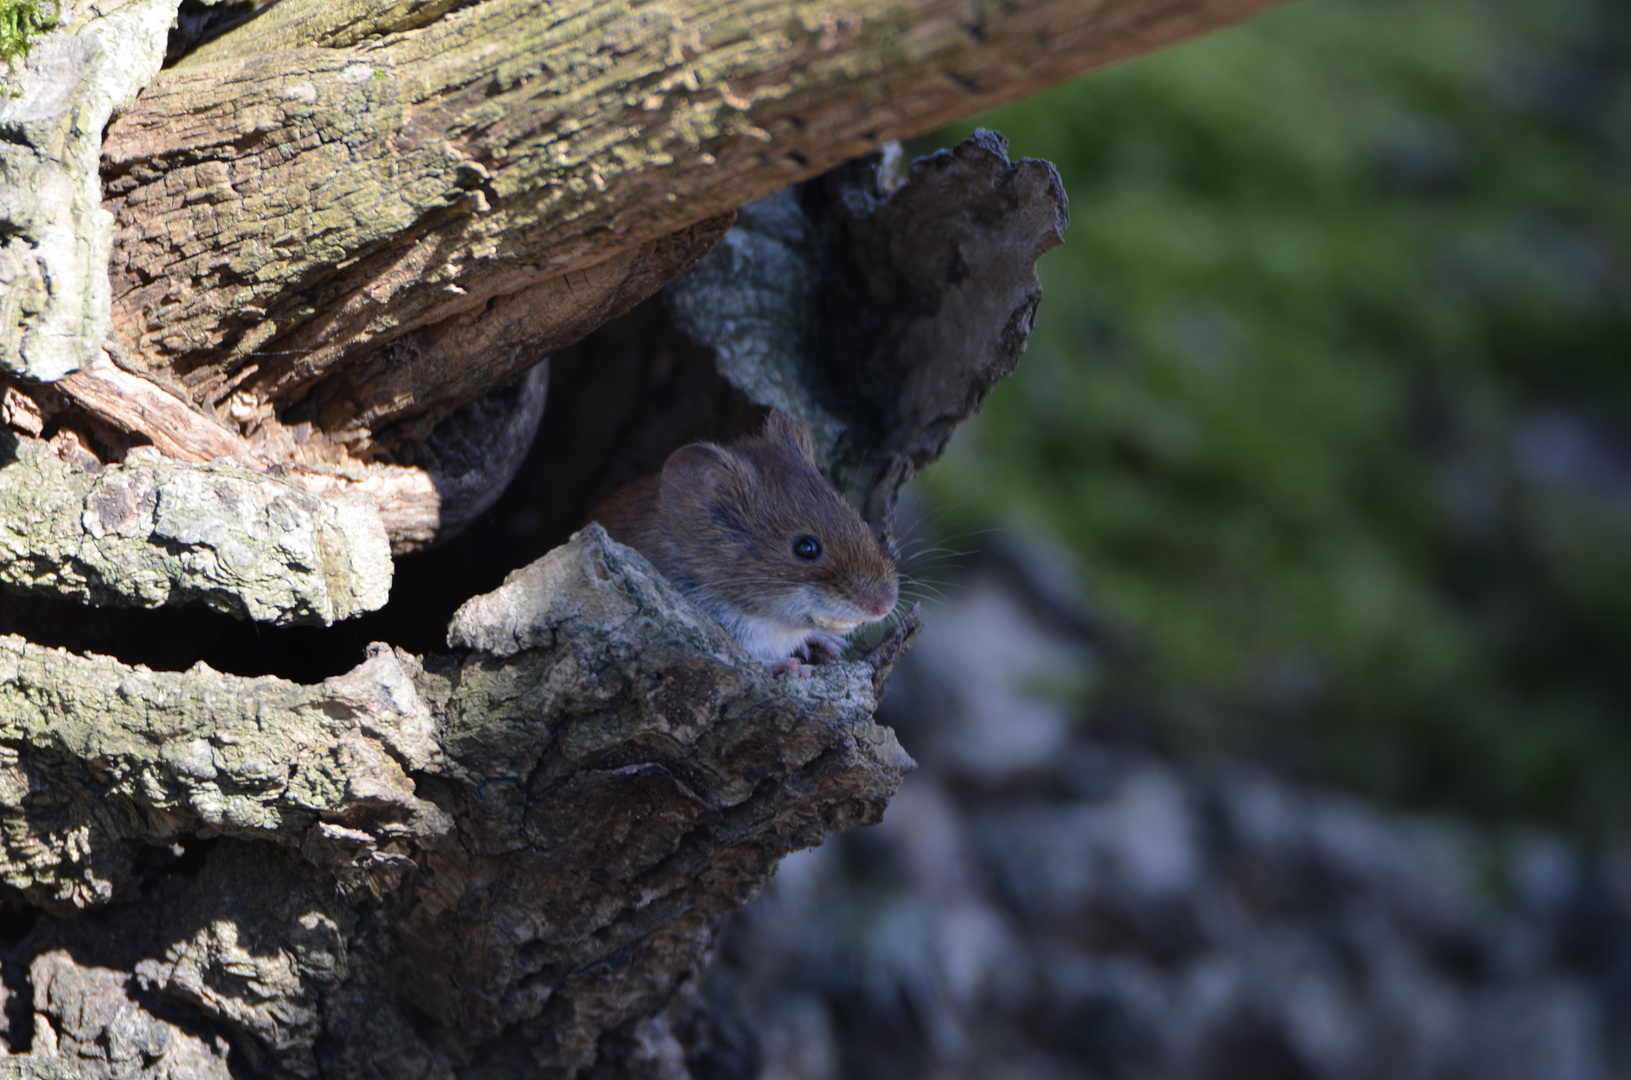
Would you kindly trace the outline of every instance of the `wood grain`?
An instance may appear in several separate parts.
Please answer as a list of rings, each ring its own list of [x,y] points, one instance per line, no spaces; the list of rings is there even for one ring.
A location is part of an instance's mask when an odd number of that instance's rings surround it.
[[[1003,4],[948,0],[847,0],[819,5],[788,0],[698,0],[654,2],[491,0],[460,7],[285,0],[180,67],[163,73],[110,129],[103,153],[107,206],[118,218],[113,271],[115,329],[136,368],[181,391],[200,408],[298,400],[319,382],[411,331],[479,314],[500,298],[581,273],[882,145],[1042,89],[1071,76],[1249,16],[1273,0],[1020,0]],[[436,388],[419,386],[394,417],[425,411]],[[455,376],[470,356],[445,365],[463,394],[471,388]]]

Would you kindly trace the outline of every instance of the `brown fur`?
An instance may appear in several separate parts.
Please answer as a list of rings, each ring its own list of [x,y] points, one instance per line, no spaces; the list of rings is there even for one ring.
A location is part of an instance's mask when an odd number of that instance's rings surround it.
[[[631,484],[609,498],[592,515],[613,538],[640,551],[665,576],[727,626],[754,652],[735,620],[771,620],[786,626],[819,630],[811,614],[865,622],[879,619],[878,608],[892,609],[898,596],[896,567],[856,512],[817,470],[808,432],[783,414],[772,412],[761,435],[740,439],[725,447],[701,442],[675,450],[659,474]],[[817,537],[823,548],[821,557],[807,562],[793,553],[794,540],[805,535]]]

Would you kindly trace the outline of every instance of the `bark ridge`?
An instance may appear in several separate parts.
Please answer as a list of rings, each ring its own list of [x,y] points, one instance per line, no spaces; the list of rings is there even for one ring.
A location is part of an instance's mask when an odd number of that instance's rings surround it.
[[[328,500],[286,481],[224,462],[192,466],[167,460],[151,449],[131,453],[123,464],[85,469],[62,460],[46,443],[0,430],[0,589],[53,595],[95,605],[147,607],[197,603],[237,617],[275,624],[330,624],[385,605],[394,569],[385,527],[373,502],[357,494]]]

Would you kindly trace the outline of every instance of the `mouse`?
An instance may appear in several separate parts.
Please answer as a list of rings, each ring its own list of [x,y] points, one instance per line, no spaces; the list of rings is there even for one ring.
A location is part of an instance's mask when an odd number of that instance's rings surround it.
[[[810,677],[813,648],[838,658],[849,636],[862,626],[885,619],[899,598],[897,565],[856,511],[818,470],[810,435],[804,427],[781,411],[771,410],[760,433],[722,445],[699,441],[673,451],[658,474],[631,483],[608,498],[589,516],[615,540],[637,550],[678,589],[720,623],[768,672]]]

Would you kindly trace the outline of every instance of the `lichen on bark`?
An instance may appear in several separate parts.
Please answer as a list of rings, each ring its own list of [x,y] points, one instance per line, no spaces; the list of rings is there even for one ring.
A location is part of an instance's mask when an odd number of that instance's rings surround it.
[[[8,67],[0,100],[0,282],[0,370],[50,382],[89,362],[112,329],[110,288],[107,269],[112,247],[113,216],[103,208],[99,166],[103,133],[114,112],[127,106],[160,69],[166,32],[179,0],[140,0],[103,4],[62,0],[54,27],[33,40],[26,56]]]
[[[362,853],[372,860],[382,839],[446,827],[437,809],[415,797],[405,769],[426,768],[439,759],[431,718],[393,654],[382,649],[350,674],[308,687],[273,678],[244,679],[197,666],[187,672],[156,672],[96,656],[80,656],[6,635],[0,642],[0,878],[37,906],[62,914],[132,896],[136,859],[144,846],[169,845],[179,837],[253,836],[311,852],[318,862],[339,866],[334,851],[346,851],[348,874]]]
[[[376,507],[362,496],[324,499],[288,482],[227,463],[189,465],[168,461],[154,453],[134,453],[127,462],[90,473],[61,460],[46,443],[0,430],[0,589],[52,595],[92,604],[143,607],[198,603],[237,617],[277,624],[332,623],[384,605],[394,571],[387,536]]]

